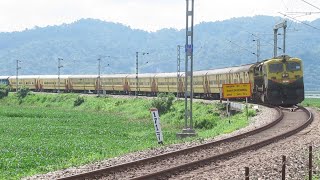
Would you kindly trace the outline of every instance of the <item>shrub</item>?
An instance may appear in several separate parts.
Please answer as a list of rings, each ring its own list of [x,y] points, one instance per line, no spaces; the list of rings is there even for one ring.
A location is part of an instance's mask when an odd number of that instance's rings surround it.
[[[8,96],[9,90],[9,86],[4,85],[0,85],[0,99],[4,98],[4,97]]]
[[[248,109],[248,117],[252,117],[256,115],[256,111],[253,109]]]
[[[29,93],[30,92],[29,88],[25,87],[23,87],[19,89],[17,93],[17,96],[19,100],[21,100],[26,97]]]
[[[79,96],[78,96],[74,102],[74,107],[79,106],[83,103],[85,102],[83,101],[85,101],[83,97]]]
[[[215,103],[215,105],[219,111],[226,111],[226,103]]]
[[[165,113],[170,110],[171,107],[173,103],[173,101],[175,98],[175,96],[171,93],[168,94],[168,95],[164,93],[159,93],[157,98],[154,98],[152,101],[151,106],[157,108],[160,114]]]
[[[119,106],[124,104],[128,101],[126,100],[119,100],[115,102],[115,106]]]
[[[209,119],[203,119],[205,120],[200,120],[199,122],[198,119],[195,123],[195,128],[202,129],[211,129],[217,125],[216,122],[208,120]]]

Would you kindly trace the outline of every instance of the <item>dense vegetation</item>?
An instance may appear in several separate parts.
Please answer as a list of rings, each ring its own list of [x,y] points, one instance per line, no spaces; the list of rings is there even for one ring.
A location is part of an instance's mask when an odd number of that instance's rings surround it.
[[[4,98],[4,97],[8,96],[9,90],[9,86],[3,85],[0,84],[0,99]]]
[[[148,32],[131,28],[123,25],[91,19],[83,19],[71,24],[64,24],[60,26],[50,26],[43,28],[37,27],[20,32],[0,33],[0,75],[15,75],[16,59],[22,60],[20,74],[57,74],[57,57],[64,58],[61,74],[97,74],[98,58],[102,57],[102,73],[135,73],[135,51],[149,52],[149,55],[139,54],[140,72],[171,72],[176,71],[176,45],[183,45],[185,40],[185,30],[163,29],[156,32]],[[225,67],[256,62],[256,57],[251,53],[256,52],[256,43],[252,40],[257,38],[250,34],[257,34],[261,40],[261,59],[273,57],[273,26],[281,21],[280,17],[260,16],[251,17],[235,18],[229,20],[214,22],[204,22],[195,26],[194,49],[194,66],[195,70]],[[286,51],[289,55],[302,58],[304,62],[305,76],[305,82],[307,89],[314,88],[320,88],[320,81],[317,77],[318,68],[318,58],[320,51],[320,42],[319,30],[310,27],[300,23],[288,21]],[[307,23],[320,28],[320,19]],[[282,47],[282,36],[279,35],[279,46]],[[182,70],[184,65],[182,60]]]
[[[154,100],[113,98],[108,97],[80,96],[76,94],[62,94],[58,95],[38,94],[30,94],[20,100],[14,93],[0,100],[0,137],[1,141],[0,148],[0,179],[16,179],[26,176],[55,170],[122,155],[126,153],[159,146],[157,143],[149,109]],[[164,143],[169,144],[192,140],[200,140],[236,130],[248,124],[244,113],[237,114],[231,117],[231,125],[227,119],[219,113],[221,106],[199,103],[194,103],[194,115],[195,123],[200,125],[197,130],[198,136],[193,138],[180,140],[176,138],[176,133],[181,131],[184,123],[184,101],[175,101],[161,117],[161,124],[164,135]]]

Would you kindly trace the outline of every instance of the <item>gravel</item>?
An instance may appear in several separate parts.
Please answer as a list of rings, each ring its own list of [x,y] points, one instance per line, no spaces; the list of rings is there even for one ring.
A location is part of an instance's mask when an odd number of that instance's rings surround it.
[[[172,179],[233,179],[244,179],[244,168],[249,166],[250,172],[250,179],[256,179],[260,180],[265,179],[281,179],[282,160],[282,156],[285,155],[287,160],[286,165],[286,179],[295,180],[307,179],[308,175],[308,147],[313,145],[313,161],[315,162],[319,161],[320,141],[320,121],[319,117],[320,113],[314,110],[311,110],[315,116],[314,122],[307,128],[295,135],[255,151],[251,151],[227,160],[212,163],[209,165],[187,173],[182,175],[173,176]],[[317,163],[314,163],[313,173],[319,175],[319,167]]]
[[[148,173],[161,171],[165,169],[170,168],[192,162],[202,159],[204,159],[233,150],[251,145],[281,134],[299,126],[306,121],[307,116],[305,114],[302,110],[298,110],[295,112],[284,112],[285,115],[283,120],[271,128],[265,131],[256,134],[251,136],[246,137],[236,141],[221,144],[206,148],[197,149],[191,153],[191,152],[168,157],[160,159],[159,160],[146,163],[142,166],[138,166],[121,171],[117,171],[108,175],[103,177],[103,179],[130,179],[130,178],[148,174]],[[291,120],[296,119],[295,122]]]

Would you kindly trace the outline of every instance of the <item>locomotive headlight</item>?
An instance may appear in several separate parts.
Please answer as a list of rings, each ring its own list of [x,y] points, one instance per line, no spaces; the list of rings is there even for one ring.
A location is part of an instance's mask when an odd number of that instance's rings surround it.
[[[285,78],[289,76],[290,75],[286,73],[281,76],[284,78]]]

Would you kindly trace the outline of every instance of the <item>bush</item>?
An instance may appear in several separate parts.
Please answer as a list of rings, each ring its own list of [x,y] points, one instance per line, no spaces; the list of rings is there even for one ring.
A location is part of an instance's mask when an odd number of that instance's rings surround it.
[[[4,98],[4,97],[8,96],[9,90],[9,86],[4,85],[0,85],[0,99]]]
[[[24,98],[28,95],[30,91],[29,88],[25,87],[23,87],[19,89],[17,93],[18,99],[22,100]]]
[[[256,111],[253,109],[248,109],[248,117],[252,117],[256,115]]]
[[[211,129],[217,125],[216,122],[208,120],[209,119],[203,119],[205,120],[196,121],[195,124],[195,128],[202,129]]]
[[[85,102],[83,101],[85,101],[83,97],[79,96],[78,96],[74,102],[74,107],[79,106],[83,103]]]
[[[215,103],[215,105],[219,111],[226,111],[226,103]]]
[[[171,107],[173,103],[173,101],[175,98],[175,96],[171,93],[168,94],[168,95],[164,93],[159,93],[157,98],[154,98],[152,101],[151,106],[157,108],[159,112],[159,114],[165,113],[170,110]]]

